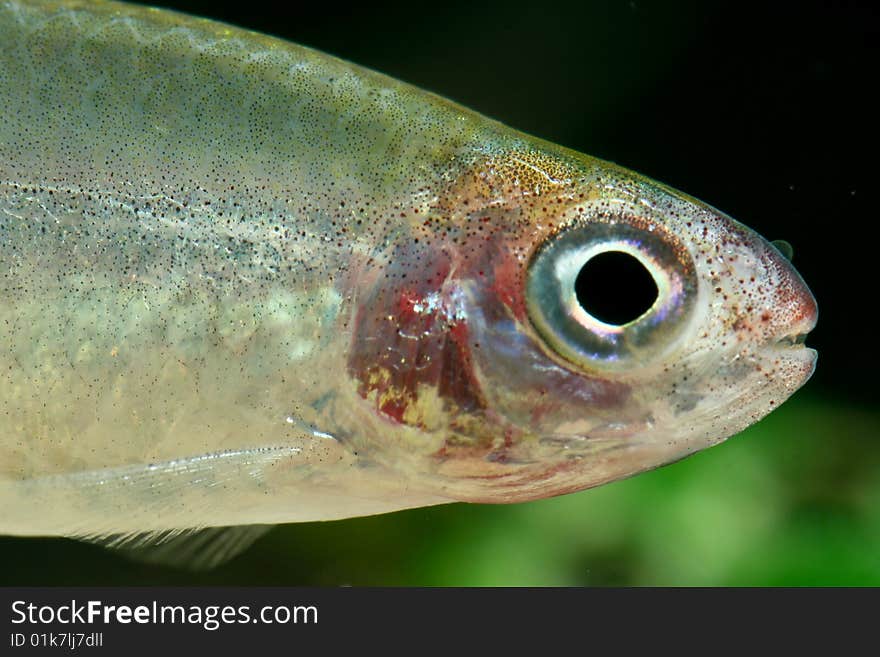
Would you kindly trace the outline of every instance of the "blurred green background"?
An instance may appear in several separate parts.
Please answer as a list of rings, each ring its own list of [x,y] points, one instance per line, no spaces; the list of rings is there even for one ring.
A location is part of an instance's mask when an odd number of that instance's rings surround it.
[[[133,563],[98,547],[62,539],[0,539],[1,584],[616,585],[880,585],[880,432],[873,322],[876,234],[876,105],[869,97],[878,69],[878,11],[871,3],[781,2],[776,3],[591,1],[578,3],[432,3],[401,8],[363,3],[188,2],[168,0],[164,5],[276,34],[370,67],[451,98],[527,132],[625,165],[705,200],[773,239],[785,238],[795,246],[794,262],[818,298],[821,322],[807,342],[821,353],[817,373],[806,387],[765,420],[726,443],[662,469],[583,493],[513,506],[453,505],[337,522],[278,527],[238,558],[208,574]]]

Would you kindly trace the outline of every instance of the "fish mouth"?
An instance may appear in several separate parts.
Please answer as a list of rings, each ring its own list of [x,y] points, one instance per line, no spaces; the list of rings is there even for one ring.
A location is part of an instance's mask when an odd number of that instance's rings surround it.
[[[817,351],[806,345],[806,341],[811,331],[815,328],[818,318],[818,314],[815,302],[811,294],[807,291],[803,298],[803,306],[806,310],[798,321],[794,322],[781,336],[777,337],[768,345],[775,356],[784,358],[793,364],[798,363],[804,374],[804,381],[810,376],[815,369],[818,357]]]
[[[790,334],[782,337],[775,341],[775,346],[786,349],[797,348],[806,348],[806,339],[808,335],[808,332],[802,332],[800,333]]]
[[[795,375],[797,381],[796,385],[800,386],[810,378],[815,370],[818,358],[818,354],[816,350],[806,345],[806,340],[810,332],[816,323],[816,316],[814,312],[796,327],[770,343],[770,352],[776,358],[780,358],[789,363],[789,367],[794,367],[799,374]]]
[[[814,361],[817,354],[816,350],[811,348],[806,345],[806,341],[810,333],[815,326],[817,317],[815,313],[811,313],[810,315],[789,330],[781,336],[774,339],[769,346],[776,352],[785,352],[795,355],[809,355]]]
[[[815,371],[818,360],[818,352],[805,344],[809,331],[803,330],[796,330],[786,334],[767,345],[765,353],[774,363],[775,376],[786,382],[786,387],[790,388],[792,392],[808,381]]]

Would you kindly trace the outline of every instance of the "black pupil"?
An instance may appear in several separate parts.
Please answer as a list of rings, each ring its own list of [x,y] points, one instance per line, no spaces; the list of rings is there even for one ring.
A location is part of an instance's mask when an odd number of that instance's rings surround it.
[[[587,313],[602,322],[613,325],[623,325],[636,319],[646,312],[656,301],[658,294],[658,288],[651,274],[638,259],[627,253],[616,251],[608,251],[594,256],[582,266],[575,283],[575,290],[578,302]]]

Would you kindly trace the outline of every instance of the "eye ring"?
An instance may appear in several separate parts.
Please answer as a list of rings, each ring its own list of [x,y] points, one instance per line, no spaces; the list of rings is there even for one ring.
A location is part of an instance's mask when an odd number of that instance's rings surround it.
[[[667,353],[688,322],[695,299],[697,284],[692,258],[680,241],[660,224],[644,217],[628,215],[600,215],[587,218],[581,217],[546,240],[534,253],[528,269],[526,287],[527,310],[532,323],[539,334],[558,355],[583,369],[606,372],[650,364]],[[657,297],[649,307],[636,317],[620,325],[597,319],[579,302],[576,289],[576,280],[582,268],[595,257],[608,252],[620,252],[632,257],[647,271],[657,288]]]

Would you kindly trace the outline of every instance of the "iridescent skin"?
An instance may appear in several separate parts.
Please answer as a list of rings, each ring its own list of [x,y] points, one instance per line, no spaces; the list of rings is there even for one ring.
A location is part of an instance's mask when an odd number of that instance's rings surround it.
[[[576,491],[644,471],[717,443],[764,416],[807,381],[816,353],[786,339],[810,331],[816,320],[816,302],[789,263],[758,235],[705,204],[617,166],[529,137],[433,95],[299,46],[205,20],[110,2],[0,2],[0,531],[11,534],[94,535],[204,526],[331,519],[453,501],[514,502]],[[592,221],[615,216],[676,236],[697,282],[691,311],[679,332],[642,362],[623,368],[579,365],[558,354],[533,325],[526,281],[535,250],[573,223]]]

